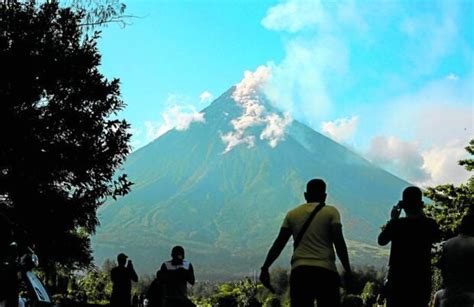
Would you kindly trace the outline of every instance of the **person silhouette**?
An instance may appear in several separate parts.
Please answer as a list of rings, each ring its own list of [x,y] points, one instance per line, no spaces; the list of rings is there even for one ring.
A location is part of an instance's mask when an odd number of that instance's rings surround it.
[[[113,307],[131,307],[131,281],[138,282],[138,277],[135,271],[131,260],[127,260],[128,256],[122,253],[120,253],[117,257],[118,266],[113,268],[111,271],[111,279],[113,284],[112,293],[110,301],[110,305]],[[128,264],[125,266],[126,262]]]
[[[8,215],[8,211],[5,204],[0,200],[0,306],[14,306],[18,305],[19,281],[17,277],[17,268],[11,265],[7,265],[7,263],[13,264],[16,255],[14,245],[12,245],[14,238],[14,231],[15,225]]]
[[[195,281],[194,270],[192,264],[188,261],[185,260],[185,252],[183,247],[179,246],[172,247],[171,255],[172,259],[163,263],[160,269],[165,286],[165,302],[164,306],[169,307],[191,307],[196,306],[187,298],[187,283],[194,285]]]
[[[148,302],[148,306],[151,307],[163,307],[164,293],[164,286],[163,273],[160,269],[156,272],[156,276],[155,278],[150,285],[150,286],[147,293]]]
[[[326,195],[326,183],[320,179],[312,179],[307,184],[304,195],[307,203],[301,205],[288,212],[284,220],[279,233],[268,253],[260,272],[260,280],[262,284],[271,290],[269,267],[278,257],[292,235],[294,239],[294,249],[291,261],[290,288],[290,294],[291,306],[296,307],[314,306],[315,299],[318,307],[336,307],[341,305],[340,291],[340,278],[336,270],[334,247],[344,269],[348,282],[352,274],[346,245],[343,235],[340,215],[336,207],[325,205]]]
[[[468,213],[463,218],[459,227],[459,235],[448,240],[443,244],[442,253],[440,264],[443,282],[443,288],[435,294],[433,307],[447,307],[451,306],[462,307],[470,307],[474,306],[474,219],[474,213]]]
[[[410,186],[403,190],[402,199],[397,205],[392,208],[391,214],[391,218],[378,236],[378,244],[384,246],[391,242],[391,244],[387,282],[384,290],[387,302],[387,307],[426,307],[429,303],[431,292],[431,252],[432,244],[440,240],[440,232],[437,223],[432,219],[425,216],[423,210],[422,192],[418,187]],[[400,219],[400,216],[402,208],[406,216]]]

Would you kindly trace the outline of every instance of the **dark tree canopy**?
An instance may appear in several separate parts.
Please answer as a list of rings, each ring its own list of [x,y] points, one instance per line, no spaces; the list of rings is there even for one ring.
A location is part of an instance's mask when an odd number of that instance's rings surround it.
[[[82,32],[81,24],[85,13],[61,7],[54,1],[37,6],[33,1],[24,3],[11,2],[0,2],[0,194],[1,205],[15,223],[25,230],[30,244],[36,244],[36,250],[45,265],[56,263],[71,266],[83,266],[89,264],[91,260],[89,236],[94,232],[98,222],[96,211],[106,198],[124,195],[128,192],[131,184],[124,175],[118,176],[114,175],[129,152],[129,123],[116,119],[116,114],[125,106],[121,98],[118,79],[108,80],[99,72],[100,56],[96,44],[98,33],[89,37]]]

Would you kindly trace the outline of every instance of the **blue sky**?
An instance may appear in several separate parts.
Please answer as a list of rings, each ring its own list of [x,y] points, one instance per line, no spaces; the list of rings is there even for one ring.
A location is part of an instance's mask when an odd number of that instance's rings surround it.
[[[102,72],[108,77],[121,78],[122,95],[128,105],[121,115],[131,123],[135,148],[142,146],[168,129],[179,126],[181,119],[200,121],[199,111],[231,86],[241,82],[245,71],[250,71],[247,79],[264,80],[263,90],[273,103],[291,116],[352,149],[377,164],[417,184],[426,185],[448,182],[462,183],[470,175],[455,163],[465,155],[464,147],[474,134],[474,1],[290,1],[125,1],[128,13],[141,17],[131,20],[132,24],[124,28],[112,25],[104,29],[98,46],[102,54]]]

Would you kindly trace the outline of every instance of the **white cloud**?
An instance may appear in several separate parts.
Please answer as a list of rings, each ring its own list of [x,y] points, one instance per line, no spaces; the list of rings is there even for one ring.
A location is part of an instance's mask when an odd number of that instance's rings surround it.
[[[268,64],[272,69],[272,75],[264,89],[266,95],[273,104],[292,115],[292,117],[318,130],[320,121],[331,112],[333,105],[330,88],[334,84],[340,83],[345,76],[349,66],[349,50],[343,38],[346,32],[352,32],[356,29],[362,29],[366,30],[367,26],[362,17],[358,15],[354,3],[340,4],[329,4],[318,1],[290,0],[270,8],[262,21],[263,26],[271,30],[292,32],[293,36],[285,42],[285,56],[281,62]],[[326,6],[336,6],[335,12],[328,10]]]
[[[262,21],[263,26],[268,29],[280,31],[296,32],[319,25],[327,23],[327,18],[320,2],[321,1],[305,1],[292,0],[282,3],[270,8],[267,12],[267,14]]]
[[[232,98],[238,103],[242,105],[246,105],[250,100],[254,100],[258,99],[262,89],[267,83],[270,78],[272,71],[271,67],[262,65],[257,68],[255,72],[249,71],[244,71],[244,78],[236,85]]]
[[[467,181],[471,174],[458,164],[459,160],[466,158],[466,152],[464,148],[467,144],[459,141],[452,141],[442,145],[434,145],[424,150],[420,145],[414,142],[404,141],[395,137],[375,137],[372,141],[370,148],[366,155],[369,160],[390,171],[404,179],[410,182],[423,187],[432,186],[448,183],[458,185]]]
[[[378,126],[379,134],[404,135],[404,139],[409,138],[415,140],[425,149],[437,145],[441,146],[455,140],[461,143],[467,144],[474,133],[474,113],[473,94],[474,74],[469,77],[460,79],[456,82],[443,78],[429,83],[414,92],[402,95],[392,100],[381,103],[381,111],[369,111],[374,116],[383,120]]]
[[[334,140],[338,142],[344,142],[350,140],[354,135],[357,128],[358,122],[358,116],[354,116],[350,118],[340,118],[333,121],[325,122],[322,123],[322,131],[327,135]]]
[[[424,159],[419,150],[418,144],[411,142],[401,140],[396,137],[382,137],[381,136],[373,138],[369,150],[366,157],[374,163],[383,167],[404,179],[405,179],[411,182],[422,182],[430,179],[430,174],[423,170]]]
[[[275,148],[281,140],[284,140],[285,134],[285,128],[293,121],[289,113],[285,113],[283,118],[276,114],[271,114],[266,117],[265,120],[267,124],[266,126],[260,135],[260,140],[268,140],[270,147]]]
[[[247,147],[250,148],[255,146],[255,136],[245,136],[242,131],[232,131],[221,135],[221,139],[226,145],[226,149],[225,147],[224,153],[226,153],[230,151],[235,147],[241,144],[247,144]]]
[[[457,141],[452,141],[442,146],[437,145],[423,152],[424,163],[422,167],[425,171],[431,174],[431,180],[421,183],[425,186],[430,186],[448,183],[451,183],[457,185],[467,182],[468,178],[470,177],[470,173],[463,168],[465,167],[458,165],[459,160],[466,158],[466,151],[464,148],[467,144]]]
[[[457,164],[459,160],[465,158],[467,154],[464,148],[474,134],[474,110],[472,85],[474,81],[474,74],[454,82],[447,77],[431,82],[415,92],[406,94],[392,100],[379,104],[384,111],[378,112],[370,111],[373,117],[379,118],[381,122],[377,127],[379,134],[404,136],[396,139],[385,137],[387,144],[383,145],[379,138],[373,138],[367,157],[387,169],[420,186],[429,186],[447,183],[459,184],[466,181],[469,177],[469,173],[462,167]],[[401,141],[402,138],[411,141]],[[391,146],[387,145],[391,139]],[[428,176],[421,176],[424,172]],[[398,148],[403,147],[404,151]]]
[[[205,91],[201,93],[199,97],[201,103],[206,103],[212,101],[213,97],[212,93],[209,92],[209,91]]]
[[[150,121],[145,121],[145,127],[147,131],[147,139],[150,140],[156,139],[170,130],[175,129],[179,131],[184,131],[188,129],[193,122],[198,122],[205,123],[204,113],[197,112],[193,106],[187,105],[174,105],[169,108],[162,113],[162,120],[158,122]]]
[[[281,109],[291,114],[294,118],[303,122],[316,129],[319,128],[318,123],[329,114],[333,105],[330,93],[329,86],[333,79],[343,74],[347,68],[347,49],[339,39],[330,36],[311,40],[294,40],[286,44],[286,56],[280,64],[270,64],[272,68],[272,75],[264,89],[266,95],[272,103]]]
[[[459,78],[456,74],[452,73],[450,73],[446,78],[451,81],[455,81],[459,80]]]
[[[146,135],[147,141],[152,141],[157,138],[161,136],[167,132],[172,129],[172,126],[166,125],[167,124],[161,122],[145,121],[144,125],[146,130]]]
[[[255,72],[247,71],[244,73],[244,77],[236,86],[232,96],[234,100],[242,109],[242,115],[234,119],[230,122],[234,130],[221,135],[221,139],[226,145],[225,153],[230,152],[236,145],[245,144],[249,147],[255,146],[255,136],[250,135],[248,129],[257,126],[264,126],[263,130],[260,135],[260,139],[268,141],[269,146],[275,148],[280,141],[284,140],[285,133],[285,129],[292,121],[290,114],[286,114],[282,117],[275,113],[271,113],[267,111],[261,99],[264,87],[266,87],[271,76],[271,68],[268,66],[259,66]]]

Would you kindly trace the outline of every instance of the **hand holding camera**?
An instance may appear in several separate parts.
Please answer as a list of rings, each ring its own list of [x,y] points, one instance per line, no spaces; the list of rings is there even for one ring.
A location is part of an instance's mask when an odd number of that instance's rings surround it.
[[[401,213],[402,207],[402,201],[399,201],[398,204],[393,207],[391,213],[391,219],[398,219]]]

